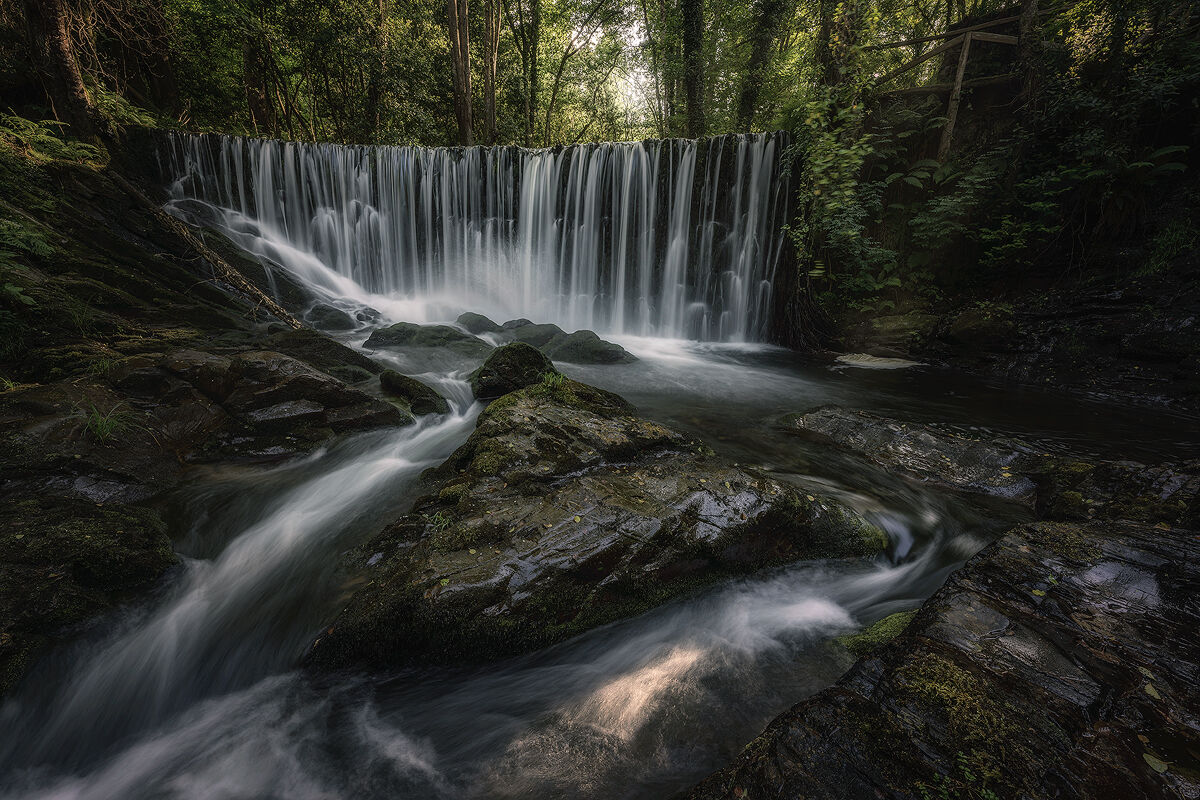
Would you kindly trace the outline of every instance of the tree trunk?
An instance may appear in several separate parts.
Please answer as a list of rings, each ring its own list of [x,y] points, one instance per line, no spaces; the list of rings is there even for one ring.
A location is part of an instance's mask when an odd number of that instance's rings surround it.
[[[1036,90],[1041,34],[1038,24],[1039,0],[1023,0],[1019,24],[1018,53],[1018,67],[1022,74],[1022,88],[1019,104],[1023,109],[1031,102]]]
[[[702,48],[703,44],[704,15],[703,0],[681,0],[682,20],[682,36],[685,98],[686,106],[686,133],[689,138],[698,138],[704,135],[705,127],[703,100],[703,87],[704,69]]]
[[[68,11],[64,0],[22,0],[30,41],[30,49],[37,59],[45,90],[55,117],[69,125],[71,134],[81,139],[94,139],[103,125],[97,110],[93,105],[87,92],[68,32]]]
[[[527,82],[528,88],[528,99],[526,107],[527,117],[527,133],[526,142],[527,146],[532,146],[538,102],[539,86],[539,45],[541,29],[541,0],[531,0],[531,30],[528,38],[530,51]]]
[[[484,88],[485,110],[484,141],[489,144],[494,144],[498,136],[496,116],[496,102],[498,58],[500,31],[500,0],[486,0],[486,20],[484,66]]]
[[[372,144],[377,143],[382,125],[382,87],[387,68],[387,54],[388,44],[386,23],[388,15],[387,0],[379,0],[378,5],[375,35],[376,59],[372,65],[367,85],[366,132],[366,143]]]
[[[265,56],[259,43],[252,38],[248,38],[243,44],[243,80],[252,126],[256,134],[274,135],[277,131],[277,117],[276,110],[268,89],[269,72]]]
[[[468,0],[447,0],[449,33],[453,71],[453,85],[455,114],[458,130],[458,143],[465,146],[472,144],[472,99],[469,46]]]
[[[836,61],[832,48],[832,34],[837,4],[834,0],[818,0],[818,23],[816,48],[816,58],[818,69],[818,81],[822,84],[829,86],[835,85],[838,81],[838,73]]]
[[[785,0],[761,0],[758,4],[758,18],[750,40],[751,51],[747,61],[743,85],[739,95],[737,125],[739,130],[748,131],[752,125],[762,86],[766,79],[767,71],[786,5]]]

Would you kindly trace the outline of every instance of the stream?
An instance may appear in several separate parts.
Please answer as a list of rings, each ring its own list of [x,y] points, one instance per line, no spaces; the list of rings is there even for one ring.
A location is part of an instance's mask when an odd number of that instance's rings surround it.
[[[1170,417],[1026,390],[1001,390],[982,381],[927,371],[840,370],[807,364],[794,354],[763,347],[621,338],[641,361],[613,367],[563,367],[570,375],[625,394],[648,415],[698,434],[727,457],[764,467],[778,477],[837,496],[877,521],[894,539],[889,557],[873,561],[810,562],[731,583],[521,658],[478,670],[417,670],[384,676],[343,675],[313,680],[293,667],[337,601],[336,555],[370,535],[413,500],[419,471],[440,462],[470,434],[478,411],[459,368],[436,374],[402,353],[394,362],[434,384],[452,401],[453,412],[400,430],[356,436],[296,464],[203,471],[175,503],[188,531],[177,544],[186,562],[155,601],[112,620],[104,636],[63,649],[0,712],[3,797],[51,798],[664,797],[723,765],[777,713],[836,680],[853,659],[828,640],[896,611],[915,608],[964,560],[1026,511],[937,491],[780,433],[773,424],[782,412],[836,403],[1023,436],[1045,448],[1106,452],[1195,454]]]
[[[420,471],[443,462],[470,434],[479,411],[465,379],[476,365],[441,354],[383,351],[371,355],[441,391],[453,410],[402,429],[357,435],[296,462],[268,467],[204,467],[169,503],[184,561],[153,599],[120,612],[86,640],[56,650],[0,709],[0,797],[134,800],[138,798],[662,798],[681,790],[724,765],[778,713],[836,681],[854,659],[831,639],[898,611],[916,608],[962,563],[1029,510],[910,481],[781,431],[779,417],[830,403],[992,435],[1018,436],[1045,450],[1151,460],[1200,456],[1200,448],[1174,416],[920,368],[893,371],[827,366],[778,348],[741,342],[765,326],[764,257],[752,226],[775,215],[769,138],[711,145],[703,160],[707,187],[729,182],[730,169],[758,189],[730,224],[718,214],[717,190],[701,192],[703,265],[688,262],[690,183],[697,156],[687,143],[647,150],[639,144],[597,147],[580,155],[499,153],[500,169],[521,161],[523,193],[551,203],[559,179],[577,187],[576,207],[536,211],[551,228],[564,213],[571,221],[544,250],[570,255],[572,269],[555,275],[560,300],[525,312],[575,328],[591,324],[640,358],[628,366],[561,366],[572,377],[622,394],[647,416],[693,434],[726,457],[850,504],[891,535],[889,553],[876,559],[805,562],[725,584],[529,655],[481,668],[406,670],[392,674],[311,676],[295,669],[307,646],[345,599],[336,570],[339,554],[372,536],[415,501]],[[369,305],[391,321],[446,322],[480,298],[517,312],[547,276],[540,249],[514,247],[509,295],[473,283],[472,241],[508,248],[506,236],[478,238],[501,194],[479,195],[436,236],[400,236],[364,260],[351,249],[386,225],[373,212],[352,220],[319,209],[339,186],[360,210],[379,200],[358,166],[364,153],[261,144],[245,159],[265,172],[236,181],[258,188],[253,202],[212,164],[204,216],[247,250],[280,265],[318,297],[352,311]],[[444,156],[396,149],[388,168],[404,173],[392,200],[400,212],[434,190],[420,170],[450,169]],[[658,171],[673,176],[670,234],[654,241],[652,200]],[[616,256],[639,249],[672,260],[678,284],[651,285],[664,268],[630,267]],[[586,257],[596,221],[619,207],[629,221]],[[289,193],[273,223],[261,206],[284,184],[311,187],[298,201]],[[470,262],[471,268],[421,285],[441,258]],[[606,183],[642,170],[644,187],[621,194]],[[697,283],[686,276],[726,259],[722,279]],[[182,142],[192,169],[212,155],[195,142]],[[384,265],[409,253],[413,273],[379,274]],[[436,191],[446,209],[457,196],[445,172]],[[403,286],[426,290],[438,302],[412,303]],[[611,292],[606,305],[573,302],[580,294]],[[659,297],[665,317],[652,320],[645,297]],[[231,164],[242,151],[226,142],[218,153]],[[346,343],[360,347],[369,329],[345,334]],[[533,218],[523,204],[510,230]],[[464,171],[493,164],[465,161]],[[313,173],[298,183],[291,169]]]

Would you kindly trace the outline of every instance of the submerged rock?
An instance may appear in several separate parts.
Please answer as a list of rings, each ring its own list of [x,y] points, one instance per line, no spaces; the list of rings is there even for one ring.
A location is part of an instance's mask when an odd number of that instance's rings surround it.
[[[526,343],[516,342],[495,349],[484,362],[470,377],[470,383],[475,396],[480,399],[492,399],[540,382],[544,375],[552,375],[558,372],[549,359],[534,347]]]
[[[812,412],[785,417],[785,425],[789,430],[819,435],[845,448],[864,454],[878,464],[903,471],[922,480],[932,480],[954,488],[980,492],[1032,504],[1035,494],[1035,482],[1021,472],[1031,465],[1029,448],[1021,443],[1005,439],[981,440],[957,432],[884,418],[870,413],[827,406]]]
[[[446,348],[462,355],[473,356],[482,356],[492,349],[491,345],[472,335],[449,325],[420,325],[412,323],[402,322],[374,331],[363,345],[369,349],[376,349],[394,347],[415,347]]]
[[[435,413],[444,414],[449,412],[449,403],[433,389],[415,378],[401,374],[393,370],[385,370],[379,377],[381,387],[385,392],[406,402],[412,414],[421,415]]]
[[[470,333],[477,335],[483,333],[493,333],[503,331],[502,327],[487,317],[483,315],[471,312],[467,312],[462,314],[456,319],[456,323]]]
[[[629,616],[721,579],[804,558],[870,555],[887,547],[887,535],[842,505],[798,492],[795,488],[723,461],[699,444],[657,424],[638,418],[629,404],[617,395],[559,377],[499,398],[480,417],[477,428],[467,442],[430,476],[436,487],[412,512],[348,557],[346,568],[355,593],[333,623],[313,645],[307,661],[322,668],[491,659],[542,647],[609,621]]]
[[[1195,690],[1200,661],[1195,634],[1200,618],[1194,597],[1200,584],[1200,539],[1192,532],[1169,532],[1136,523],[1039,523],[1018,527],[974,558],[925,604],[905,631],[856,665],[840,682],[780,715],[730,766],[696,786],[688,798],[807,797],[852,800],[861,798],[982,797],[1077,798],[1194,797],[1200,794],[1200,695]]]
[[[544,354],[554,361],[582,364],[608,364],[631,363],[638,359],[618,344],[603,340],[594,332],[587,330],[581,330],[570,334],[562,334],[555,336],[540,348]]]

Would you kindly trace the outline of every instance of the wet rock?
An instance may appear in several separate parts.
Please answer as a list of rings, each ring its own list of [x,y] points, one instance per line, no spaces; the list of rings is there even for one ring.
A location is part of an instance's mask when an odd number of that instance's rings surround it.
[[[475,396],[480,399],[492,399],[540,382],[543,375],[557,374],[557,370],[547,357],[529,344],[517,342],[502,346],[494,350],[480,367],[469,378]]]
[[[315,331],[307,329],[294,330],[288,329],[270,336],[262,343],[265,347],[251,347],[242,349],[267,349],[283,353],[306,363],[318,370],[348,383],[354,383],[368,379],[382,371],[383,367],[364,354]]]
[[[339,331],[353,330],[358,327],[357,323],[348,313],[329,304],[319,303],[311,308],[305,316],[306,320],[315,327],[322,330]]]
[[[368,307],[363,307],[355,312],[355,319],[360,322],[369,323],[378,321],[382,318],[382,314],[375,309]]]
[[[618,344],[603,340],[592,331],[581,330],[570,334],[561,334],[554,337],[540,348],[544,354],[553,360],[581,364],[612,364],[633,362],[638,359]]]
[[[931,481],[956,489],[989,494],[1034,506],[1042,518],[1067,521],[1098,519],[1123,520],[1200,528],[1200,463],[1147,465],[1131,461],[1088,460],[1039,452],[1021,441],[1002,438],[985,439],[943,426],[904,422],[860,411],[829,407],[800,415],[789,415],[782,420],[786,430],[818,437],[865,456],[876,463],[925,481]]]
[[[1065,457],[1044,456],[1030,468],[1030,475],[1038,484],[1038,512],[1048,519],[1077,521],[1095,519],[1126,520],[1200,529],[1200,464],[1168,465],[1147,465],[1131,461],[1094,462]]]
[[[905,472],[921,480],[935,481],[954,488],[985,493],[1029,504],[1034,502],[1036,486],[1033,480],[1023,473],[1033,465],[1029,447],[1017,441],[1002,439],[980,440],[956,431],[884,418],[866,412],[827,407],[801,415],[791,415],[784,420],[786,429],[826,438],[843,447],[865,455],[878,464]]]
[[[501,327],[505,330],[514,330],[523,327],[533,325],[533,322],[525,318],[518,318],[520,319],[509,320],[503,323]]]
[[[76,635],[82,624],[154,585],[177,560],[161,518],[149,509],[123,505],[99,506],[92,502],[46,497],[0,500],[0,698],[9,692],[48,646]]]
[[[906,631],[856,665],[839,683],[783,713],[727,767],[685,795],[696,800],[754,797],[815,797],[843,800],[936,797],[1194,797],[1200,794],[1200,697],[1195,690],[1200,663],[1195,634],[1200,618],[1194,598],[1200,583],[1200,539],[1192,532],[1169,532],[1136,523],[1039,523],[1019,527],[976,556],[924,605]]]
[[[471,312],[467,312],[462,314],[456,319],[456,323],[472,334],[491,333],[500,332],[503,328],[487,317],[483,315]]]
[[[638,418],[622,397],[562,378],[500,397],[483,413],[470,439],[428,478],[434,489],[413,511],[349,556],[345,568],[354,594],[333,623],[311,647],[308,663],[323,668],[364,665],[390,667],[408,663],[480,661],[539,648],[615,619],[626,617],[721,579],[804,558],[870,555],[887,547],[887,535],[845,507],[720,460],[701,445],[655,423]]]
[[[482,356],[492,349],[490,345],[474,336],[454,327],[446,325],[420,325],[402,322],[378,330],[371,334],[363,346],[369,349],[376,349],[392,347],[415,347],[446,348],[462,355],[475,356]]]
[[[534,324],[522,325],[512,330],[514,341],[524,342],[540,349],[550,343],[553,339],[566,333],[558,326],[551,323],[545,324]]]
[[[420,415],[434,413],[444,414],[449,412],[449,403],[433,389],[415,378],[403,375],[393,370],[386,370],[379,375],[381,388],[387,393],[405,402],[413,414]]]

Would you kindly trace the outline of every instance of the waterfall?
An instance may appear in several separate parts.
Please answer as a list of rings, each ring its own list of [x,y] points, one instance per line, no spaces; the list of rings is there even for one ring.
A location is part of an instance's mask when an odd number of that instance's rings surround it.
[[[166,137],[160,157],[175,213],[194,220],[199,213],[252,252],[297,274],[312,288],[331,297],[405,300],[409,321],[445,320],[466,309],[502,319],[517,317],[610,333],[726,341],[763,341],[770,322],[774,278],[783,258],[788,206],[783,134],[728,135],[709,139],[590,144],[539,150],[510,147],[440,148],[314,144],[173,132]]]

